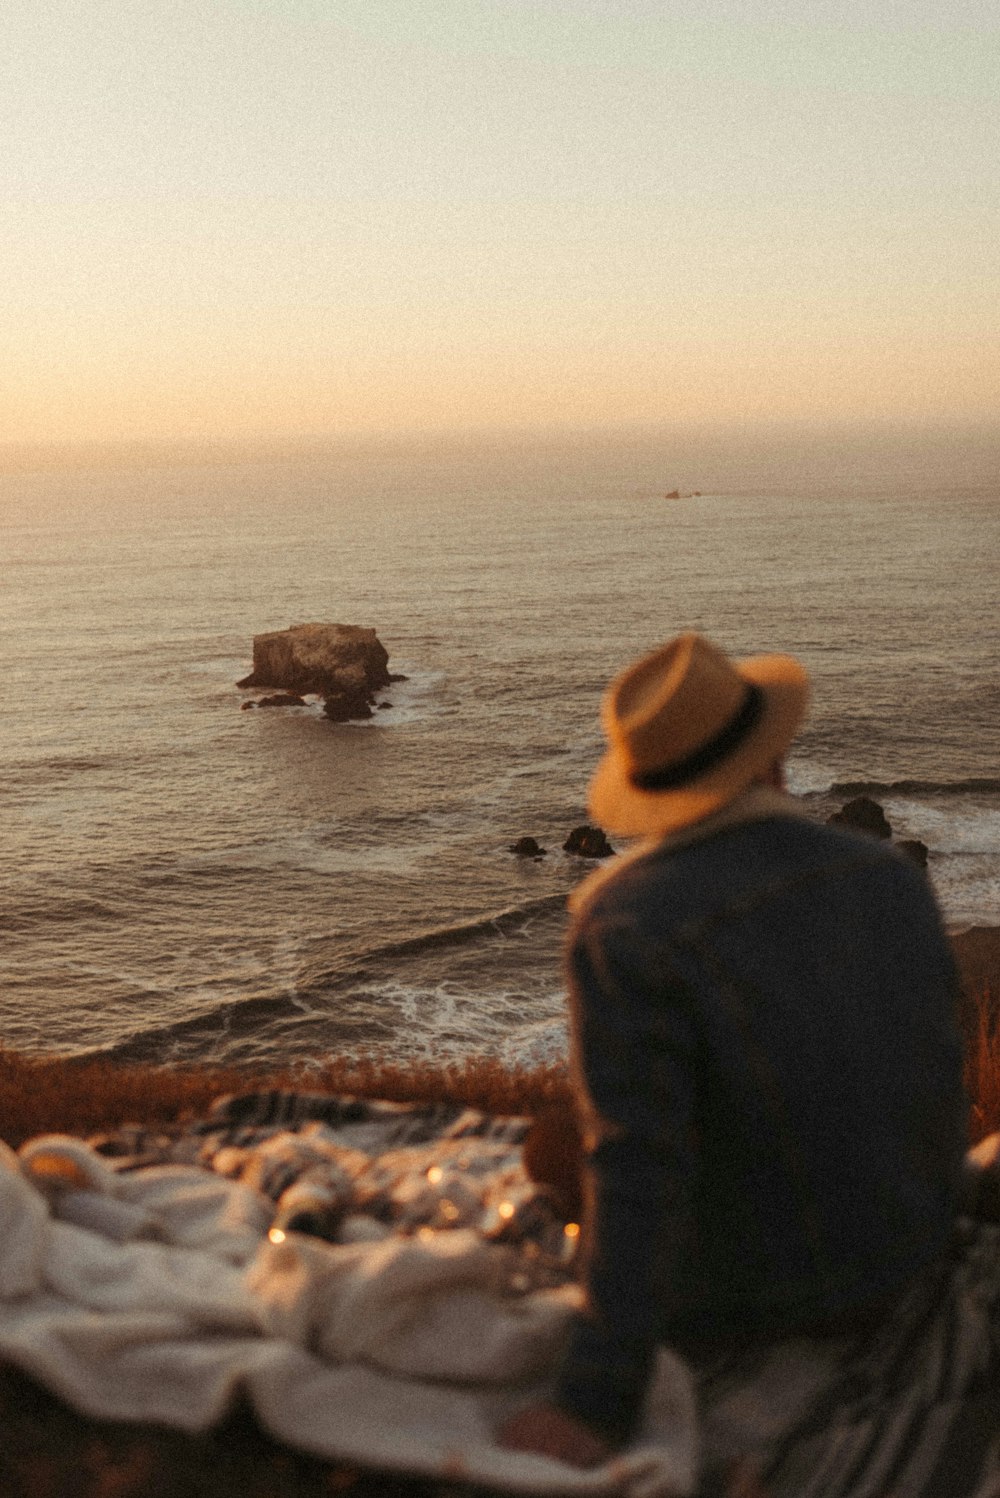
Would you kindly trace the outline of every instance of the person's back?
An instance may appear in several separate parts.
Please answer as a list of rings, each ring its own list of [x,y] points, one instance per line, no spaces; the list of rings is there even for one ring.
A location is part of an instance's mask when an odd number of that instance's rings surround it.
[[[800,663],[779,654],[732,661],[700,635],[684,634],[625,669],[607,690],[602,711],[609,747],[589,787],[590,814],[609,832],[652,840],[643,853],[622,860],[584,892],[567,949],[574,1067],[588,1150],[583,1272],[586,1306],[577,1317],[553,1397],[507,1421],[500,1438],[513,1446],[587,1465],[629,1434],[637,1417],[658,1341],[769,1337],[844,1329],[881,1313],[946,1246],[955,1208],[965,1137],[954,965],[925,876],[878,843],[808,821],[782,792],[782,761],[807,711],[808,679]]]
[[[663,1109],[656,1133],[685,1172],[688,1215],[679,1252],[677,1212],[667,1213],[672,1243],[657,1247],[661,1333],[769,1332],[827,1322],[881,1304],[941,1249],[950,1231],[965,1133],[960,1046],[954,1015],[954,968],[925,877],[883,844],[808,821],[773,791],[752,790],[675,847],[669,840],[624,867],[589,900],[569,945],[571,982],[580,1027],[594,1022],[585,1011],[606,1006],[608,974],[619,960],[633,977],[615,1001],[630,1060],[620,1073],[625,1048],[582,1043],[584,1084],[598,1111],[611,1092],[613,1117],[650,1094],[636,1085],[635,1050],[666,1073],[652,1084]],[[647,1163],[637,1156],[626,1131],[598,1147],[598,1164],[620,1216],[621,1252],[630,1260],[629,1237],[645,1230],[634,1200]],[[595,997],[590,953],[602,953],[604,997]],[[676,1155],[678,1130],[692,1134],[685,1161]]]

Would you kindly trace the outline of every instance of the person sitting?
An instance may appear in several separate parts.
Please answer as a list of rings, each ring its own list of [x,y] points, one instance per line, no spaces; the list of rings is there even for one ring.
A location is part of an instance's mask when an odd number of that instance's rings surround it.
[[[955,1216],[966,1135],[956,970],[926,875],[885,844],[808,818],[784,788],[784,758],[805,716],[809,692],[806,670],[785,654],[733,660],[699,634],[685,633],[627,668],[608,688],[602,712],[609,745],[590,789],[590,812],[607,831],[646,840],[579,887],[567,947],[573,1074],[586,1147],[582,1280],[585,1293],[551,1399],[518,1411],[499,1432],[500,1443],[588,1467],[602,1460],[634,1431],[659,1342],[686,1352],[801,1334],[820,1336],[877,1325],[914,1280],[944,1256]]]

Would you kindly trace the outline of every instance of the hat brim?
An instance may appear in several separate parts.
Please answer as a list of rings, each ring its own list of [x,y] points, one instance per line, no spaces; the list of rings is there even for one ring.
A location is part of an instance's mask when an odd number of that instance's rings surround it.
[[[808,675],[796,659],[782,655],[765,655],[732,662],[739,674],[763,691],[764,708],[751,733],[718,765],[680,788],[653,792],[638,789],[630,779],[630,766],[623,751],[613,744],[599,764],[590,785],[588,803],[592,816],[604,830],[624,837],[662,835],[679,830],[712,814],[737,796],[788,749],[805,716],[809,697]]]

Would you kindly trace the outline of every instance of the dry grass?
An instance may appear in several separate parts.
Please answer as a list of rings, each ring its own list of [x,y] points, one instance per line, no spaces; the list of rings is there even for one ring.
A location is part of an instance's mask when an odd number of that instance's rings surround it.
[[[513,1072],[491,1058],[472,1059],[460,1064],[440,1066],[331,1059],[311,1067],[261,1070],[203,1066],[183,1068],[115,1065],[106,1061],[78,1061],[49,1057],[31,1057],[0,1048],[0,1137],[14,1147],[42,1132],[94,1133],[130,1122],[171,1123],[187,1114],[201,1114],[218,1095],[261,1088],[287,1087],[408,1102],[452,1101],[500,1114],[536,1114],[555,1105],[567,1106],[571,1093],[565,1069],[555,1065]],[[1000,1005],[986,988],[970,995],[962,1009],[966,1085],[972,1104],[972,1142],[1000,1128]]]
[[[288,1068],[270,1071],[215,1067],[120,1067],[105,1061],[80,1062],[46,1057],[29,1057],[0,1048],[0,1137],[14,1147],[38,1133],[63,1132],[85,1135],[132,1122],[155,1124],[172,1122],[187,1114],[201,1114],[218,1095],[261,1088],[290,1087],[407,1102],[454,1101],[495,1113],[536,1113],[549,1104],[567,1101],[569,1093],[564,1068],[551,1066],[527,1072],[509,1072],[494,1060],[482,1059],[451,1066],[399,1065],[333,1060],[307,1070]]]

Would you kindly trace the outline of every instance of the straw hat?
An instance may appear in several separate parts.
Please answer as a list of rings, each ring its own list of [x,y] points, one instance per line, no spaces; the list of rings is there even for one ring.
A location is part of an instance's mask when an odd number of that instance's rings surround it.
[[[590,784],[590,812],[606,830],[627,836],[674,832],[713,813],[735,797],[787,750],[805,715],[809,692],[807,672],[795,659],[782,655],[764,655],[733,661],[701,635],[686,632],[629,667],[610,684],[602,703],[602,721],[610,745]]]

